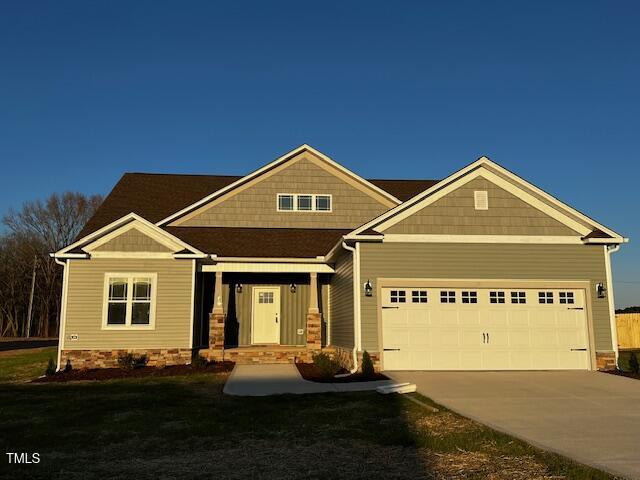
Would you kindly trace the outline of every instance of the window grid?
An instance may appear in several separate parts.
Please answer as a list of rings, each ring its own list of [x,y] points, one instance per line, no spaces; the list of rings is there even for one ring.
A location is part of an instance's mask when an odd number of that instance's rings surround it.
[[[473,304],[477,303],[477,292],[473,291],[462,291],[461,298],[462,296],[462,303],[467,304]]]
[[[574,304],[574,293],[572,292],[559,292],[559,303],[562,304]]]
[[[522,291],[513,291],[515,292],[511,292],[511,303],[514,304],[525,304],[526,302],[526,292]]]
[[[504,304],[505,302],[505,292],[503,291],[490,291],[490,303],[495,304]]]
[[[542,304],[553,304],[554,302],[553,296],[553,292],[547,291],[541,291],[543,292],[538,292],[539,303]]]
[[[258,299],[260,304],[273,304],[274,302],[274,292],[259,292],[259,299]]]
[[[406,291],[402,290],[391,290],[390,295],[390,299],[391,303],[406,303]]]
[[[441,291],[440,293],[440,297],[441,303],[455,303],[456,301],[456,296],[455,291]]]
[[[412,293],[412,303],[427,303],[428,301],[427,291],[425,290],[413,290]]]
[[[153,327],[153,301],[155,293],[155,274],[105,274],[105,286],[106,290],[103,323],[103,328]]]
[[[279,193],[277,196],[277,211],[284,212],[299,211],[328,212],[332,212],[332,195],[328,194],[291,194]]]

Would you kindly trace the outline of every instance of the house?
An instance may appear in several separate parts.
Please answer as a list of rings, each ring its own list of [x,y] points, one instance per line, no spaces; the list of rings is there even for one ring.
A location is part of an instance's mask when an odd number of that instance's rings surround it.
[[[129,173],[123,176],[74,243],[52,255],[65,267],[58,366],[70,361],[74,368],[113,366],[124,351],[147,356],[151,365],[190,363],[194,350],[210,359],[249,363],[309,361],[315,352],[326,351],[350,368],[357,368],[363,351],[369,352],[380,370],[408,370],[609,369],[616,365],[617,349],[610,256],[626,239],[485,157],[440,180],[367,180],[305,144],[245,176],[208,176]]]

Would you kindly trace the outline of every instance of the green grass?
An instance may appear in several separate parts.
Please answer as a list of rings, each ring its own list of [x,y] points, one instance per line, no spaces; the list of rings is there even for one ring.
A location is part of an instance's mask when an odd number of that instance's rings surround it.
[[[253,398],[222,395],[226,374],[116,380],[104,382],[56,384],[0,384],[0,452],[38,452],[42,461],[36,465],[8,466],[4,455],[0,460],[0,478],[63,478],[68,479],[105,478],[155,479],[160,478],[279,478],[440,478],[505,479],[552,478],[597,479],[611,478],[603,473],[574,463],[560,456],[542,451],[445,410],[433,413],[401,396],[391,395],[384,396],[371,392]],[[421,401],[434,405],[429,399],[416,395]]]
[[[56,362],[57,354],[57,349],[54,347],[39,350],[19,352],[3,352],[0,356],[0,382],[14,382],[27,381],[44,374],[49,359],[51,358]]]

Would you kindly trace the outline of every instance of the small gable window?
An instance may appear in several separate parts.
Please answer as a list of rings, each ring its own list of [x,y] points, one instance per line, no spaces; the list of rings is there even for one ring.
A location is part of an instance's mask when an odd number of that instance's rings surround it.
[[[297,209],[300,211],[311,211],[312,209],[312,196],[310,195],[297,195]]]
[[[294,211],[294,196],[289,194],[278,194],[278,211]]]
[[[277,196],[277,211],[283,212],[287,211],[296,212],[332,212],[332,196],[328,194],[292,193],[279,193]]]
[[[488,210],[488,193],[485,189],[481,191],[474,191],[474,205],[476,210]]]
[[[331,211],[331,196],[329,195],[316,195],[316,210],[319,211]]]

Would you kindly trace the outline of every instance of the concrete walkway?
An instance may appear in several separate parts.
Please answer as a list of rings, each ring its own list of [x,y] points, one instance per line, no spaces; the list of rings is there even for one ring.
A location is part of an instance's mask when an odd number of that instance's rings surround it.
[[[236,365],[225,385],[223,392],[230,395],[241,396],[264,396],[282,394],[297,394],[364,391],[373,390],[378,386],[393,383],[389,380],[368,382],[338,383],[318,383],[304,380],[294,364],[265,364],[263,365]]]
[[[412,382],[417,384],[418,391],[438,403],[465,416],[522,439],[541,448],[559,453],[583,463],[624,477],[640,479],[640,381],[598,372],[540,371],[536,372],[384,372],[398,382]]]

